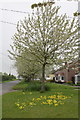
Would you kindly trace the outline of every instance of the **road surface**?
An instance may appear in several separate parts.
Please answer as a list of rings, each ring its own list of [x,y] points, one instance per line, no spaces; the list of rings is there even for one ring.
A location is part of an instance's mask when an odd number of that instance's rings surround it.
[[[7,82],[0,84],[0,95],[10,92],[15,91],[11,88],[21,81],[18,80],[17,81],[13,81]]]

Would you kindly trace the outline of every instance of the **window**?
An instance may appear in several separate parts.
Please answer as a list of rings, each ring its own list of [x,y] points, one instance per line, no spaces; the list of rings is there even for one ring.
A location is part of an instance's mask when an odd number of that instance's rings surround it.
[[[77,76],[77,80],[80,81],[80,76]]]
[[[58,80],[58,76],[56,76],[56,80]]]
[[[62,80],[64,80],[64,76],[62,76]]]

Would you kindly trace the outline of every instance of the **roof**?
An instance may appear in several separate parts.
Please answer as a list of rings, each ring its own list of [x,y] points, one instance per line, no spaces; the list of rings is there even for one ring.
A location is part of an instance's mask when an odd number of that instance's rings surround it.
[[[65,63],[65,65],[60,68],[59,69],[55,71],[55,73],[64,69],[69,68],[67,69],[72,68],[77,68],[80,64],[80,59],[77,60],[70,63]]]

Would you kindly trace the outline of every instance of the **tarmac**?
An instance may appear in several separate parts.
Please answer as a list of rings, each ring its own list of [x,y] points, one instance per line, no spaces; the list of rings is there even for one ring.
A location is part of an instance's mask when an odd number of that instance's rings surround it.
[[[15,80],[17,81],[13,81],[2,83],[0,83],[0,95],[2,95],[9,92],[16,91],[11,88],[20,82],[19,80]]]

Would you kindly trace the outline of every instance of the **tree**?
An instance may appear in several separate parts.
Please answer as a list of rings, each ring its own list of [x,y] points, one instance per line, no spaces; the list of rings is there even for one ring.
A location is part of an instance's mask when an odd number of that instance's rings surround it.
[[[53,65],[62,65],[62,63],[67,61],[71,61],[75,58],[78,56],[77,50],[78,34],[78,28],[77,21],[75,24],[75,18],[74,18],[71,20],[68,19],[66,14],[64,15],[59,15],[58,12],[60,8],[61,7],[55,7],[51,4],[47,4],[46,6],[42,5],[41,7],[37,6],[37,7],[33,9],[33,12],[31,16],[30,15],[22,21],[18,22],[17,27],[17,32],[13,37],[13,45],[11,45],[13,52],[9,52],[16,58],[18,56],[20,56],[23,51],[26,51],[26,56],[27,54],[34,57],[32,57],[35,63],[35,59],[37,63],[39,63],[42,67],[42,77],[41,82],[42,80],[42,86],[41,90],[44,91],[45,73],[46,66]]]
[[[2,83],[4,81],[8,81],[11,80],[9,81],[16,80],[16,76],[10,74],[4,73],[0,73],[0,80],[1,78],[0,82],[2,79]]]
[[[25,81],[29,82],[29,81],[34,80],[34,77],[35,79],[38,75],[39,74],[40,76],[41,68],[40,66],[39,68],[40,64],[35,61],[35,64],[32,56],[33,55],[28,54],[30,55],[26,54],[26,52],[25,52],[20,55],[22,56],[18,56],[16,59],[15,66],[17,67],[17,71],[19,75],[20,76],[24,78],[25,80]]]
[[[74,16],[79,16],[80,14],[80,12],[76,12],[75,11]]]

